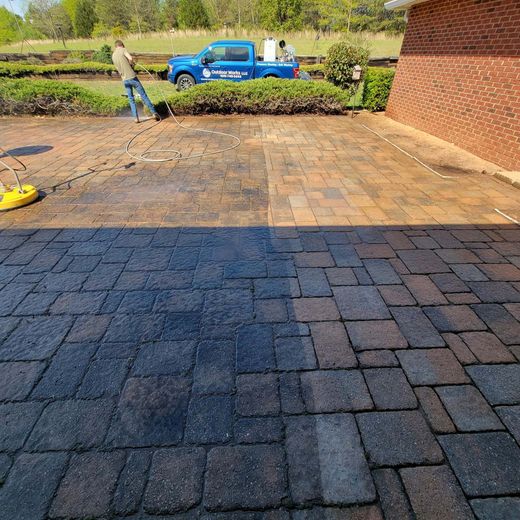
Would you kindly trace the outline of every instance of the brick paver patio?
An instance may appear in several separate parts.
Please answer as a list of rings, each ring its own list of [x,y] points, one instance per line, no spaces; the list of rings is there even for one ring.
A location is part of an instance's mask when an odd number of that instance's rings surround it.
[[[1,520],[61,518],[166,518],[218,520],[413,519],[520,518],[520,230],[494,211],[495,207],[518,218],[520,191],[483,175],[460,175],[454,180],[439,179],[346,117],[235,117],[226,119],[188,119],[187,123],[241,134],[243,145],[229,154],[177,164],[132,164],[122,150],[135,128],[120,120],[1,120],[1,145],[7,148],[51,146],[47,152],[25,156],[33,182],[47,194],[41,202],[0,216],[0,516]],[[144,147],[176,147],[196,151],[228,145],[188,133],[176,134],[170,122],[163,123],[142,142]]]

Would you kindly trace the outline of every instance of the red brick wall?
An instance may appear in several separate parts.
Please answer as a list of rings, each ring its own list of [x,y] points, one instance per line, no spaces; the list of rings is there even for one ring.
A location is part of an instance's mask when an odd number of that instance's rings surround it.
[[[398,121],[425,131],[457,145],[506,169],[520,170],[520,0],[434,0],[412,7],[394,82],[387,109],[387,115]]]

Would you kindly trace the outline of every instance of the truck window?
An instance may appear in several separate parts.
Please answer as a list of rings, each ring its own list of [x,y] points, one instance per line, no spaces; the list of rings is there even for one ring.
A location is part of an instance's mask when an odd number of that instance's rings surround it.
[[[226,47],[226,52],[225,57],[226,61],[230,61],[245,62],[249,61],[249,47]]]
[[[216,46],[209,48],[206,52],[202,57],[207,59],[209,64],[210,63],[221,61],[242,62],[248,62],[250,59],[250,52],[249,47],[236,47]]]

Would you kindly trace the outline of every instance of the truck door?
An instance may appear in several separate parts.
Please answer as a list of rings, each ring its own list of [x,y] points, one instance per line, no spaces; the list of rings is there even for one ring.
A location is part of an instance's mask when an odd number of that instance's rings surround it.
[[[252,78],[254,65],[252,46],[247,46],[218,44],[209,48],[207,52],[201,57],[201,71],[200,78],[202,82],[222,79],[234,81],[240,81]]]

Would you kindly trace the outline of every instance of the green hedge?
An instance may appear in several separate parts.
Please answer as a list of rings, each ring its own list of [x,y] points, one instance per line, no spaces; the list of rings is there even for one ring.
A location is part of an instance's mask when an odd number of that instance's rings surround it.
[[[367,72],[364,79],[363,98],[363,107],[371,112],[385,110],[395,74],[395,69],[379,67],[370,67]]]
[[[10,79],[0,78],[0,115],[44,114],[53,115],[63,114],[76,115],[115,115],[128,107],[128,102],[124,97],[108,96],[93,92],[85,88],[70,83],[47,80]]]
[[[254,114],[299,114],[303,113],[326,114],[341,114],[347,109],[350,96],[347,92],[326,82],[317,82],[266,78],[236,83],[228,81],[216,81],[196,86],[170,98],[169,102],[175,114],[231,114],[235,113]],[[163,102],[159,107],[162,112],[166,110]]]
[[[65,64],[39,65],[35,65],[6,62],[0,62],[0,77],[6,77],[15,78],[27,76],[46,76],[54,74],[103,73],[110,73],[116,70],[113,65],[96,62],[72,63]],[[148,70],[153,73],[161,73],[167,71],[167,65],[154,64],[152,65],[145,65]]]
[[[300,66],[300,70],[307,72],[310,74],[315,73],[323,73],[324,71],[325,63],[320,63],[322,64],[318,64],[302,65]]]

